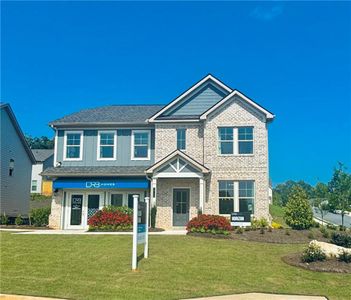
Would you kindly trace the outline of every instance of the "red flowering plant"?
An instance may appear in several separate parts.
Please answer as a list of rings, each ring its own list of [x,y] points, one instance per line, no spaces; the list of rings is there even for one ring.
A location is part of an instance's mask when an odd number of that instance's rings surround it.
[[[89,218],[88,223],[89,227],[89,231],[127,231],[132,229],[133,218],[131,209],[121,207],[105,207],[97,212],[93,216]]]
[[[231,226],[229,221],[226,217],[215,215],[211,215],[201,214],[189,221],[187,225],[187,231],[190,232],[208,233],[217,234],[223,234],[228,235],[230,230],[231,230]]]

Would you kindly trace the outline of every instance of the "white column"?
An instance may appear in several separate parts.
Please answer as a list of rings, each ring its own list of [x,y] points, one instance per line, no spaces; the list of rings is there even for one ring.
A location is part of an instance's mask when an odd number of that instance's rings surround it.
[[[149,211],[150,207],[149,202],[149,197],[145,197],[146,209],[146,221],[145,236],[144,253],[144,258],[148,258],[148,245],[149,241],[148,237],[149,229]]]
[[[152,192],[150,196],[152,197],[151,206],[152,207],[156,206],[156,202],[157,186],[157,180],[156,178],[152,178],[152,182],[151,186]]]
[[[238,181],[234,181],[234,212],[239,212],[239,183]]]
[[[137,243],[138,223],[138,195],[133,195],[133,238],[132,257],[132,269],[134,272],[137,268]]]
[[[199,208],[200,208],[202,213],[204,213],[204,180],[203,178],[199,178]]]

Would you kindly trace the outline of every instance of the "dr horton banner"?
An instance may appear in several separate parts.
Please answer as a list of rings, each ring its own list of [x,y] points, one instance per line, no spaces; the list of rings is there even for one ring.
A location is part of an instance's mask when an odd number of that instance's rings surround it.
[[[149,181],[145,178],[108,178],[104,179],[94,178],[81,178],[77,179],[73,178],[71,179],[58,179],[53,182],[53,188],[56,189],[68,188],[73,189],[71,188],[80,189],[123,189],[121,188],[128,189],[149,189]]]

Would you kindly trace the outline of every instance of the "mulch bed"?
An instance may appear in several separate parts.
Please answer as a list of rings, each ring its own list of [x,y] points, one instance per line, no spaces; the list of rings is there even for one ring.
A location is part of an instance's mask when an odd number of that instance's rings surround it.
[[[50,228],[45,226],[41,227],[37,227],[28,225],[18,225],[20,226],[14,225],[0,225],[0,228],[3,229],[26,229],[31,230],[35,229],[44,230],[53,230]]]
[[[118,231],[108,230],[103,230],[96,229],[92,230],[88,230],[88,231],[95,232],[133,232],[133,229],[123,230]],[[160,232],[165,231],[164,229],[160,228],[149,228],[149,232]]]
[[[264,234],[261,234],[259,230],[244,231],[240,234],[235,231],[231,232],[230,235],[217,234],[215,235],[208,233],[187,233],[191,236],[211,238],[217,238],[239,240],[259,242],[269,243],[286,244],[304,244],[308,243],[312,240],[316,239],[320,241],[329,242],[329,239],[323,237],[321,232],[317,229],[309,230],[290,230],[286,231],[285,229],[273,229],[272,232],[265,230]],[[313,237],[310,237],[311,233],[313,233]],[[288,236],[287,231],[289,234]]]
[[[309,263],[305,263],[301,261],[301,253],[294,253],[282,257],[282,260],[289,265],[298,267],[313,271],[322,272],[346,273],[351,273],[351,263],[347,263],[338,261],[336,258],[328,259],[324,261],[318,261]]]

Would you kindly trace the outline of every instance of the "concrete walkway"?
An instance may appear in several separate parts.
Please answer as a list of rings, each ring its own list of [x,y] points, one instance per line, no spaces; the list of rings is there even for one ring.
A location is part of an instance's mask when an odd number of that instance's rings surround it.
[[[38,297],[30,296],[16,295],[0,294],[0,300],[64,300],[62,299],[56,298]]]
[[[182,299],[185,300],[329,300],[325,297],[321,296],[314,296],[292,295],[273,294],[257,293],[246,293],[244,294],[240,294],[228,295],[220,296],[208,297],[200,298]]]
[[[0,231],[3,231],[12,232],[16,234],[45,235],[131,235],[134,233],[130,232],[91,232],[84,230],[46,230],[32,229],[34,230],[26,229],[7,229],[1,228]],[[165,230],[167,231],[153,232],[149,232],[149,235],[186,235],[186,230]]]

